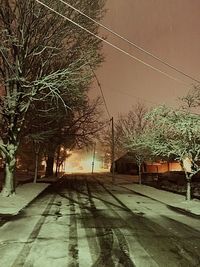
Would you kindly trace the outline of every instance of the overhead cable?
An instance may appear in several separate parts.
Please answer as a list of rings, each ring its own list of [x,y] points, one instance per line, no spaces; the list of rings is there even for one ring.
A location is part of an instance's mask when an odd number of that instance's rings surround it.
[[[116,45],[115,45],[101,37],[87,29],[76,22],[72,20],[66,16],[60,13],[54,9],[42,2],[38,0],[34,0],[37,2],[53,12],[58,15],[62,17],[66,20],[72,23],[83,30],[105,43],[115,49],[119,51],[133,59],[156,71],[166,76],[171,79],[183,84],[187,85],[187,86],[192,84],[187,83],[182,80],[178,78],[176,78],[165,72],[151,65],[136,57],[122,49]]]
[[[109,111],[108,108],[104,94],[102,89],[101,84],[96,74],[92,68],[91,68],[95,78],[98,86],[100,90],[104,104],[105,108],[107,112],[108,117],[111,119],[111,116]]]
[[[86,56],[85,56],[87,63],[89,66],[93,74],[98,86],[100,90],[101,94],[104,104],[107,114],[110,120],[111,118],[111,117],[106,101],[102,87],[100,82],[92,66],[88,60]]]
[[[101,84],[96,74],[92,68],[91,69],[92,71],[98,86],[100,90],[101,94],[104,104],[105,108],[109,118],[111,119],[110,112],[109,112],[105,97],[102,89]]]
[[[151,57],[168,67],[172,69],[190,79],[194,81],[195,82],[200,83],[200,81],[188,74],[184,72],[176,67],[172,65],[155,55],[141,47],[127,39],[127,38],[122,36],[113,30],[109,28],[103,24],[97,21],[86,14],[73,6],[70,4],[62,0],[58,0],[69,7],[79,13],[83,16],[90,20],[104,29],[117,37],[126,42],[130,45],[146,54]]]

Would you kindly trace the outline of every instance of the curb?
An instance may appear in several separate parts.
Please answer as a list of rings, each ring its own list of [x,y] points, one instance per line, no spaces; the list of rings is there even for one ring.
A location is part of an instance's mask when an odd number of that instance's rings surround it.
[[[169,209],[174,210],[182,214],[186,215],[190,217],[194,217],[195,218],[200,219],[200,215],[194,213],[189,210],[175,206],[170,205],[161,200],[159,200],[153,197],[143,194],[132,189],[128,188],[124,186],[120,186],[118,187],[123,187],[129,190],[130,191],[134,192],[134,193],[148,198],[159,202],[166,205]]]

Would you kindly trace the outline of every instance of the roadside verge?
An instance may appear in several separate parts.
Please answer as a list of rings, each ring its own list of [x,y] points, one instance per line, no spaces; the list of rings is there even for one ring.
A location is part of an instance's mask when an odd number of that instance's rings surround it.
[[[194,198],[194,199],[190,201],[186,201],[184,196],[170,192],[154,188],[149,186],[143,185],[134,184],[130,185],[126,186],[128,185],[124,185],[122,186],[137,193],[148,197],[163,203],[171,207],[191,213],[195,215],[200,216],[200,200]]]
[[[16,195],[11,197],[4,197],[0,196],[0,215],[7,216],[5,215],[9,216],[16,215],[32,201],[47,188],[50,184],[44,183],[25,183],[27,184],[22,184],[17,187],[16,190]]]

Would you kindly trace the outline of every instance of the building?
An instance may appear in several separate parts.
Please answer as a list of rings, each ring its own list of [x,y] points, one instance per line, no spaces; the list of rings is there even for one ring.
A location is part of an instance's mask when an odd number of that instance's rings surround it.
[[[179,162],[174,160],[163,160],[159,159],[155,161],[145,161],[142,165],[142,173],[151,173],[153,174],[162,173],[174,171],[182,171],[182,168]],[[134,153],[128,152],[127,153],[115,161],[115,171],[120,174],[138,174],[138,166],[135,158]]]
[[[130,152],[127,153],[115,161],[115,172],[119,173],[120,174],[138,174],[138,166],[135,160],[134,155]]]

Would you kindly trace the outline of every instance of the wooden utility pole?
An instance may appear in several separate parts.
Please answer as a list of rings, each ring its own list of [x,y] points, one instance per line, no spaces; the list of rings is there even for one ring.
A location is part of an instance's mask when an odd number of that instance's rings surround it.
[[[93,175],[94,169],[95,155],[96,153],[96,142],[94,143],[93,154],[92,167],[92,173]]]
[[[111,156],[112,176],[112,181],[114,184],[115,180],[115,149],[114,134],[114,121],[112,116],[111,120],[112,134],[112,143],[111,152],[112,150]]]
[[[34,143],[35,157],[35,164],[34,177],[34,181],[32,182],[36,183],[37,182],[38,170],[38,163],[39,157],[40,143],[38,141],[34,140],[33,143]]]

